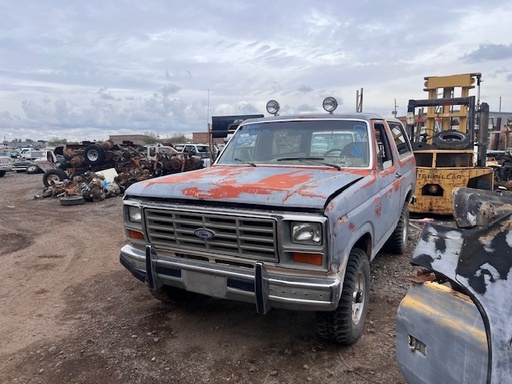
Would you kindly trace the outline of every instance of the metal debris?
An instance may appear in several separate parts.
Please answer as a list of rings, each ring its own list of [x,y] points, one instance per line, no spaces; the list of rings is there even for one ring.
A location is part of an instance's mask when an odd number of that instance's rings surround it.
[[[137,182],[160,176],[203,168],[204,164],[202,159],[198,156],[177,152],[170,147],[158,146],[143,147],[130,145],[118,145],[110,141],[98,145],[93,143],[69,144],[62,148],[64,162],[59,164],[45,164],[47,168],[43,180],[47,186],[39,197],[83,196],[86,201],[99,202],[108,197],[121,195],[131,185]],[[106,180],[102,172],[114,169],[116,176],[111,180]],[[54,169],[60,169],[62,176],[61,181],[55,171],[50,178],[46,175]]]

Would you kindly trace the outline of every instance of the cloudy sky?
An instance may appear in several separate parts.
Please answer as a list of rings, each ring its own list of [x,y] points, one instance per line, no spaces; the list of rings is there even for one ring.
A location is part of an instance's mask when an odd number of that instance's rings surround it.
[[[323,0],[221,0],[151,0],[139,1],[117,0],[0,0],[0,135],[10,140],[65,138],[69,140],[105,140],[110,134],[153,133],[163,138],[176,134],[206,131],[210,116],[265,112],[265,103],[274,98],[283,106],[282,113],[320,111],[322,98],[333,95],[341,105],[338,111],[355,112],[356,92],[364,88],[364,111],[390,115],[396,99],[399,114],[405,114],[408,100],[427,98],[423,88],[424,77],[473,72],[482,72],[481,100],[489,103],[491,111],[501,110],[512,113],[512,7],[509,0],[477,1],[433,0],[425,1],[395,0]]]

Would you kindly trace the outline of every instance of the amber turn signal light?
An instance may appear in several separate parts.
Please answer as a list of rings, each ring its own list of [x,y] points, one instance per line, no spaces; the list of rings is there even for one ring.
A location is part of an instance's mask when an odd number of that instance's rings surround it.
[[[293,261],[300,263],[305,263],[320,266],[323,264],[323,256],[320,254],[295,253],[294,254],[293,252],[292,257]]]
[[[143,240],[145,239],[144,234],[138,231],[133,230],[129,230],[128,232],[129,238],[134,239],[138,239]]]

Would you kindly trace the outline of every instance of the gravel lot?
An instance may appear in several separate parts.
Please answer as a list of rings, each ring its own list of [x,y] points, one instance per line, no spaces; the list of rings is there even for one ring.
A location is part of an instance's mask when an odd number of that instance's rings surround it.
[[[266,316],[257,315],[252,305],[197,296],[177,306],[166,306],[153,298],[144,286],[119,264],[119,249],[124,243],[121,213],[122,199],[118,197],[78,206],[61,206],[58,199],[34,199],[43,190],[42,175],[17,174],[12,172],[0,179],[0,258],[2,262],[0,284],[0,383],[7,383],[367,383],[404,383],[395,361],[395,317],[397,308],[410,283],[402,278],[415,272],[408,262],[422,226],[417,221],[411,226],[409,247],[405,255],[398,256],[381,253],[371,264],[371,284],[370,307],[363,336],[351,347],[341,347],[321,341],[315,334],[315,314],[272,309]]]

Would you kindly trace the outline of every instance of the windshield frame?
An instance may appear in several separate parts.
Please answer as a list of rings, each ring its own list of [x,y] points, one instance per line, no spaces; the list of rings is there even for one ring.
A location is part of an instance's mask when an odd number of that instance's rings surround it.
[[[339,118],[319,118],[257,121],[253,121],[241,124],[216,161],[216,165],[286,166],[346,168],[369,168],[373,161],[373,143],[369,120],[351,117]],[[349,158],[340,152],[350,142],[360,143],[361,159]]]

